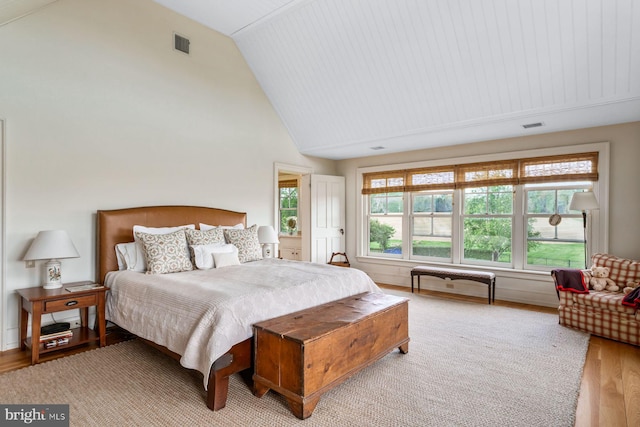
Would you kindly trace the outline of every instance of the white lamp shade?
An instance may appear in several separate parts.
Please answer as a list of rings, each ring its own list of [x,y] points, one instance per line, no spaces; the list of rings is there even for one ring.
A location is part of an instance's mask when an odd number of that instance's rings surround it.
[[[24,258],[25,261],[30,260],[60,259],[67,258],[76,258],[80,257],[78,252],[66,231],[62,230],[47,230],[45,231],[40,231],[31,245]]]
[[[258,229],[258,239],[261,244],[278,244],[279,242],[278,236],[273,226],[260,226]]]
[[[578,192],[574,193],[569,207],[570,210],[579,211],[585,211],[589,210],[598,209],[599,207],[598,203],[593,192],[591,191],[587,191],[585,192]]]

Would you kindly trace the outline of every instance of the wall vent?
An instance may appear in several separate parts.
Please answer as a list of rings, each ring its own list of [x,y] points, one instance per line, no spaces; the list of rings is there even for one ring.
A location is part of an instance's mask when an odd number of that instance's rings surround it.
[[[185,37],[182,36],[175,33],[174,34],[174,49],[182,52],[186,54],[189,54],[190,41]]]
[[[525,124],[521,126],[525,129],[540,127],[544,125],[542,122],[538,122],[536,123]]]

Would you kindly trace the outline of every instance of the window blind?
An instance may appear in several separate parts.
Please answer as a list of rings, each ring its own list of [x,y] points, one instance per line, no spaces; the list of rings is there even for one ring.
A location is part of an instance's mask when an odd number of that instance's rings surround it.
[[[278,187],[281,188],[296,188],[298,185],[298,183],[296,179],[292,179],[290,180],[283,180],[278,182]]]
[[[455,184],[455,167],[450,166],[444,167],[421,169],[413,169],[407,171],[407,185],[408,191],[436,190],[437,189],[453,189]]]
[[[514,185],[518,183],[518,160],[513,161],[499,162],[489,162],[460,165],[456,167],[456,188],[479,187],[503,185]]]
[[[578,154],[525,159],[520,161],[519,182],[523,184],[530,183],[537,183],[555,181],[598,181],[598,152]]]
[[[503,185],[511,185],[557,181],[598,181],[598,152],[591,152],[557,156],[550,156],[446,166],[367,173],[363,174],[363,183],[362,194],[368,194],[417,191]]]
[[[405,192],[405,179],[406,171],[402,170],[398,171],[393,171],[364,174],[363,177],[363,185],[362,194],[371,194],[395,192]]]

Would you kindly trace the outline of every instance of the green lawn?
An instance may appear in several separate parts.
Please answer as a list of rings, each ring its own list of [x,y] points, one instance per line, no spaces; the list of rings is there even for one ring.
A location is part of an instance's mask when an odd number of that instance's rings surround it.
[[[539,246],[529,252],[528,257],[528,263],[534,265],[546,265],[556,267],[585,268],[584,263],[584,245],[581,243],[564,243],[540,242]]]

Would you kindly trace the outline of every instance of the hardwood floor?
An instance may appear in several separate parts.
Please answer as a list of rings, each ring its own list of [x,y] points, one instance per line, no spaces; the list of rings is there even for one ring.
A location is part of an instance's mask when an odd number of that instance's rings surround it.
[[[577,406],[575,427],[623,427],[640,426],[640,348],[599,337],[592,336],[589,344]],[[0,373],[30,366],[30,357],[25,351],[11,350],[0,354]],[[556,309],[501,301],[496,301],[496,305],[541,312],[556,313]],[[486,305],[486,299],[422,290],[420,293],[445,298],[477,302]],[[45,361],[96,348],[96,345],[89,345],[64,352],[45,354],[40,360]],[[109,328],[107,338],[108,345],[132,338],[126,332],[113,328]],[[380,285],[380,287],[409,292],[408,288],[388,285]]]

